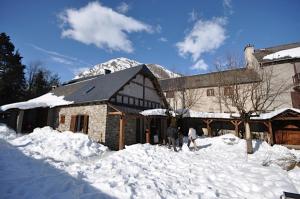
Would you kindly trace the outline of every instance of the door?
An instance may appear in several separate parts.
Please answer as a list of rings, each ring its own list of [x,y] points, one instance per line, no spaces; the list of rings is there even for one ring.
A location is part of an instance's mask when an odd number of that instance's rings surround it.
[[[277,144],[294,145],[300,145],[300,129],[296,126],[291,124],[284,127],[285,128],[280,129],[275,132],[275,143]]]

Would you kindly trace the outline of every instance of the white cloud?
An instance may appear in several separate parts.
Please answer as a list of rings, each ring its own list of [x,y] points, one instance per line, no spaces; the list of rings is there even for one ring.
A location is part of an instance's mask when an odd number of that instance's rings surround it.
[[[224,18],[216,18],[206,21],[202,20],[198,20],[195,24],[193,28],[185,37],[183,41],[177,43],[176,45],[178,49],[181,56],[191,55],[193,60],[194,61],[198,60],[203,53],[210,52],[220,47],[224,42],[226,38],[226,33],[225,29],[226,19]]]
[[[162,42],[167,42],[168,41],[167,38],[163,37],[160,37],[158,40]]]
[[[155,30],[157,33],[161,33],[162,29],[162,27],[158,24],[155,28]]]
[[[52,56],[51,59],[56,62],[68,65],[72,65],[75,63],[73,62],[68,60],[60,57],[56,57]]]
[[[193,22],[197,20],[198,18],[198,14],[194,9],[188,14],[189,16],[188,22],[189,20],[189,22]]]
[[[118,12],[123,14],[127,13],[130,8],[130,7],[127,3],[123,2],[121,2],[119,6],[116,8]]]
[[[203,59],[199,59],[191,68],[191,69],[198,70],[207,70],[208,68],[208,66]]]
[[[91,64],[79,59],[75,57],[73,57],[66,55],[50,50],[45,49],[33,44],[27,44],[29,45],[35,49],[48,55],[52,60],[56,62],[65,64],[70,65],[79,65],[77,64],[91,65]]]
[[[233,12],[232,0],[223,0],[223,8],[225,9],[225,13],[228,12],[229,14],[233,14],[234,10]]]
[[[152,32],[152,27],[142,22],[130,17],[128,17],[115,11],[110,8],[103,6],[98,2],[93,2],[79,9],[68,9],[61,13],[59,17],[62,19],[64,26],[68,26],[62,29],[62,37],[70,38],[76,40],[85,44],[93,44],[99,48],[101,48],[113,51],[124,51],[129,53],[133,51],[132,42],[128,38],[128,34],[134,32],[142,32],[140,31]]]

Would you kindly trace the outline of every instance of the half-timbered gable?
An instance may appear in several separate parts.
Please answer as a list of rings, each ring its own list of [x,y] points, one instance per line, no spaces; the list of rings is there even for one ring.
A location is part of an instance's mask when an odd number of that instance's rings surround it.
[[[49,125],[56,129],[63,131],[81,132],[89,135],[91,138],[108,146],[112,149],[122,149],[125,144],[128,145],[145,141],[144,133],[146,123],[139,112],[146,109],[157,108],[167,108],[168,104],[162,92],[159,84],[156,78],[145,64],[134,67],[113,73],[72,80],[57,88],[51,91],[51,97],[60,98],[70,103],[63,105],[56,105],[55,107],[42,103],[33,107],[31,102],[25,102],[8,105],[9,107],[16,108],[19,113],[16,126],[22,131],[24,131],[24,127],[29,126],[32,128]],[[46,113],[45,119],[41,125],[38,119],[35,121],[26,119],[29,113],[36,112],[43,107],[43,112]],[[18,110],[20,103],[23,108]],[[160,126],[156,129],[162,129]]]

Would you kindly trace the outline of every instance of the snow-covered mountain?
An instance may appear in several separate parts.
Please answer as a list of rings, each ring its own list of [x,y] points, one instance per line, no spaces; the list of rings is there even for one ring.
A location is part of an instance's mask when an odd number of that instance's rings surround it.
[[[85,71],[81,72],[77,75],[76,74],[75,79],[102,74],[104,74],[106,69],[110,70],[112,73],[117,71],[122,70],[136,66],[141,64],[142,63],[136,61],[121,57],[121,58],[112,59],[104,63],[102,63],[98,64],[91,68]],[[157,64],[146,64],[147,66],[157,78],[162,79],[166,78],[179,77],[180,75],[173,72]]]

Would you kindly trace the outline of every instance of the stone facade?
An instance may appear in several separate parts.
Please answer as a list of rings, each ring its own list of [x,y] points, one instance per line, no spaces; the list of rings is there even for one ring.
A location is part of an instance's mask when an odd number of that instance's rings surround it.
[[[65,122],[63,123],[59,122],[58,126],[57,124],[57,129],[60,131],[68,131],[70,130],[71,118],[72,115],[89,115],[88,130],[88,135],[94,140],[98,142],[105,143],[106,128],[107,118],[107,105],[105,104],[99,104],[97,105],[92,105],[74,106],[55,108],[58,117],[61,118],[61,116],[65,116]]]
[[[260,66],[259,62],[254,55],[254,46],[247,46],[244,51],[246,64],[247,68],[255,70],[259,74],[271,74],[269,78],[271,80],[270,85],[271,93],[276,93],[278,90],[278,88],[285,88],[285,91],[280,93],[280,94],[272,104],[266,111],[273,111],[274,109],[285,108],[289,108],[293,107],[292,99],[291,95],[294,91],[293,87],[293,77],[295,74],[295,69],[298,66],[300,72],[300,62],[280,63],[274,63],[270,65],[264,66]],[[237,112],[236,108],[230,107],[230,109],[227,108],[224,103],[220,100],[220,96],[224,95],[225,86],[218,87],[216,86],[214,87],[202,87],[187,89],[185,94],[185,98],[192,98],[188,96],[191,95],[193,99],[197,99],[193,106],[189,108],[195,111],[212,112],[228,112],[232,111]],[[172,97],[166,98],[172,108],[177,109],[183,108],[183,95],[182,91],[175,91]],[[210,96],[207,95],[207,90],[214,90],[214,95]],[[251,103],[250,101],[246,103],[246,107],[251,107]],[[243,84],[246,86],[248,84]]]
[[[71,115],[89,115],[88,130],[88,134],[90,138],[107,146],[113,150],[118,150],[119,146],[120,116],[116,115],[107,115],[108,111],[114,111],[104,103],[99,105],[92,105],[72,106],[55,108],[50,110],[49,114],[53,115],[53,121],[48,121],[48,124],[60,131],[69,131],[71,123]],[[125,145],[130,145],[136,143],[136,119],[133,117],[126,117],[125,128]],[[61,116],[66,118],[63,124],[60,120]]]
[[[120,122],[120,116],[114,115],[108,115],[107,118],[106,133],[106,137],[105,144],[114,150],[117,150],[119,146],[119,142]],[[137,132],[136,125],[136,119],[133,117],[125,117],[125,145],[129,145],[136,144],[136,130]]]

